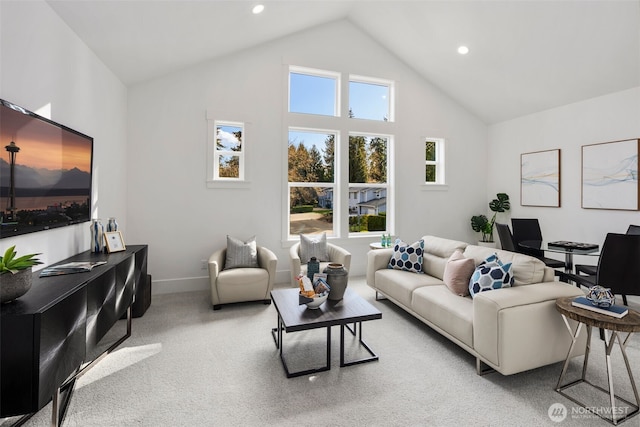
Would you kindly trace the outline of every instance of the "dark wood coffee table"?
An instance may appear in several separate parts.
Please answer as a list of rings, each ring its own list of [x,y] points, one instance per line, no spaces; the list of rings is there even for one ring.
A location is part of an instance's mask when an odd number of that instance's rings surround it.
[[[378,360],[378,357],[362,338],[362,322],[382,318],[382,313],[348,287],[343,298],[338,301],[328,300],[317,309],[310,309],[305,305],[299,305],[298,298],[299,290],[297,288],[273,290],[270,295],[277,313],[277,327],[271,331],[286,374],[288,378],[330,370],[331,348],[331,326],[340,325],[340,367],[349,366]],[[326,357],[326,365],[322,367],[290,372],[284,356],[283,345],[283,331],[287,333],[322,328],[327,328]],[[359,342],[369,353],[370,357],[346,362],[344,355],[344,332],[345,326],[354,336],[359,332]],[[349,327],[350,323],[354,323],[354,330]]]
[[[621,318],[617,318],[582,308],[572,306],[573,297],[566,297],[556,300],[556,308],[561,315],[569,332],[572,336],[572,342],[558,382],[556,388],[557,392],[609,422],[616,425],[639,414],[640,400],[625,349],[633,332],[640,332],[640,312],[630,309],[627,315]],[[605,329],[604,340],[609,390],[605,389],[588,381],[586,375],[590,349],[591,333],[592,327]],[[611,352],[617,339],[634,394],[635,404],[614,394],[611,360]],[[582,383],[585,383],[609,395],[611,419],[605,416],[606,411],[594,411],[593,408],[565,393],[564,390]],[[585,324],[587,328],[587,338],[581,378],[567,384],[562,384],[574,348],[581,330]],[[628,408],[617,413],[621,417],[616,417],[615,404],[616,398],[627,404]],[[567,318],[579,322],[575,332],[569,323]],[[628,333],[624,339],[619,334]],[[619,411],[624,407],[618,407]]]

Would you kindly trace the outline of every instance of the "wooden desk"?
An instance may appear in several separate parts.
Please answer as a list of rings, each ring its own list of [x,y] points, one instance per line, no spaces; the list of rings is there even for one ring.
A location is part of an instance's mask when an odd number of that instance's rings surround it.
[[[572,338],[572,343],[570,347],[559,379],[556,388],[557,392],[609,422],[616,425],[638,414],[640,405],[640,400],[626,353],[625,348],[632,334],[640,331],[640,313],[630,309],[628,314],[620,319],[570,305],[574,297],[567,297],[556,300],[556,309],[560,312]],[[604,341],[606,356],[607,373],[609,389],[607,390],[586,380],[586,374],[590,349],[591,331],[592,327],[605,329]],[[565,390],[581,383],[585,383],[609,395],[611,419],[598,412],[593,412],[593,408],[564,393]],[[614,394],[613,380],[611,362],[611,352],[617,339],[619,345],[635,397],[635,404],[624,399]],[[575,381],[562,385],[573,349],[584,324],[587,328],[587,340],[581,378]],[[614,411],[616,398],[628,404],[631,411],[625,411],[620,418],[616,418],[616,414],[623,411]],[[567,319],[571,319],[580,323],[574,332]],[[628,333],[623,341],[619,333]]]

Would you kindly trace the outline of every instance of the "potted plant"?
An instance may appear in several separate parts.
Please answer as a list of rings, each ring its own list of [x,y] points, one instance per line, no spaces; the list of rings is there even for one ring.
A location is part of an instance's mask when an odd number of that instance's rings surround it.
[[[3,303],[12,301],[23,295],[30,289],[32,282],[32,266],[42,263],[35,257],[41,254],[30,254],[21,256],[16,258],[15,245],[6,250],[3,256],[0,256],[0,302]]]
[[[481,243],[493,243],[493,230],[497,214],[505,212],[510,209],[510,205],[509,196],[505,193],[498,193],[497,198],[492,200],[489,204],[489,209],[495,213],[490,220],[484,215],[476,215],[471,217],[471,226],[474,231],[481,233],[482,237]]]

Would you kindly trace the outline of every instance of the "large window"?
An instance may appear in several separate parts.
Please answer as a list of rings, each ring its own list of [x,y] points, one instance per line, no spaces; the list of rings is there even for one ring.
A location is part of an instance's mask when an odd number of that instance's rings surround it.
[[[288,177],[289,199],[289,234],[293,235],[326,232],[330,235],[335,235],[333,219],[335,188],[335,148],[336,134],[302,129],[290,129],[288,140]]]
[[[390,157],[393,135],[380,133],[380,129],[386,129],[393,120],[393,82],[362,76],[349,76],[345,97],[349,102],[342,105],[340,93],[341,73],[297,67],[290,67],[288,77],[289,86],[288,109],[288,133],[287,155],[288,173],[288,239],[295,239],[297,235],[326,232],[329,236],[340,237],[393,232]]]
[[[349,232],[387,232],[386,214],[387,210],[387,194],[389,190],[387,177],[389,136],[351,134],[349,138]]]

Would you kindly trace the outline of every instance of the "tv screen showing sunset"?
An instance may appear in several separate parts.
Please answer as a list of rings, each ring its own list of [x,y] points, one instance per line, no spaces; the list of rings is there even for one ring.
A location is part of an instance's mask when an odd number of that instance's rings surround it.
[[[0,209],[1,219],[0,238],[6,237],[83,222],[90,220],[92,165],[92,138],[30,112],[0,99]]]

